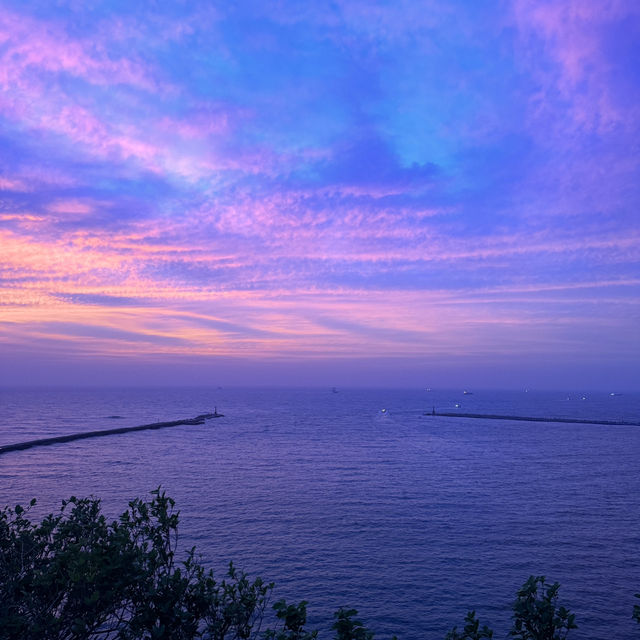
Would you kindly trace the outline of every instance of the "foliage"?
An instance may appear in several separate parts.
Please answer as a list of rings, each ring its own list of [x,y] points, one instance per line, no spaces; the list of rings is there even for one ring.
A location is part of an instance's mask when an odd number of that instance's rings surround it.
[[[509,635],[517,640],[564,640],[571,629],[576,629],[575,616],[564,607],[557,607],[558,590],[560,586],[557,582],[545,588],[545,576],[531,576],[517,593],[517,598],[513,605],[513,626]],[[481,628],[478,620],[475,616],[475,611],[470,611],[465,618],[465,625],[462,632],[458,632],[456,627],[446,635],[445,640],[479,640],[493,637],[493,631],[485,625]],[[640,606],[637,613],[640,617]]]
[[[513,606],[514,612],[514,625],[510,635],[517,640],[564,640],[571,629],[576,629],[575,616],[564,607],[557,607],[557,599],[560,586],[557,582],[545,588],[545,576],[531,576],[518,592],[516,601]]]
[[[257,635],[272,586],[258,579],[252,582],[231,564],[225,579],[219,583],[198,562],[193,548],[182,563],[176,562],[178,516],[173,500],[157,489],[151,501],[133,500],[120,519],[109,524],[101,513],[99,499],[72,499],[63,502],[60,513],[46,517],[38,526],[27,519],[27,511],[20,506],[0,510],[0,627],[3,638],[43,640],[69,638],[173,639],[210,638],[216,640],[227,638],[247,639]]]
[[[307,601],[302,601],[297,605],[287,605],[285,600],[281,599],[274,604],[273,608],[279,621],[281,621],[283,626],[280,630],[268,630],[265,635],[267,640],[314,640],[317,636],[317,631],[308,632],[304,628],[307,616],[306,611]]]
[[[465,625],[461,633],[457,632],[457,627],[455,627],[449,632],[445,638],[445,640],[476,640],[489,639],[493,638],[493,631],[485,625],[481,628],[479,621],[475,616],[475,610],[467,613],[465,620]]]
[[[14,640],[116,640],[257,640],[317,640],[317,631],[307,631],[307,601],[292,605],[281,599],[274,604],[275,626],[261,633],[261,628],[273,586],[258,579],[252,581],[230,563],[225,579],[219,582],[201,565],[192,548],[181,563],[176,558],[179,516],[174,501],[158,488],[149,501],[133,500],[120,518],[109,523],[101,512],[100,500],[93,498],[63,500],[59,513],[46,516],[38,525],[27,518],[35,500],[26,509],[20,506],[0,510],[0,639]],[[557,604],[559,584],[547,585],[543,576],[531,576],[517,593],[510,636],[516,640],[565,640],[570,630],[577,628],[574,614]],[[374,634],[357,619],[356,609],[339,609],[334,616],[335,640],[373,640]],[[444,640],[492,640],[494,631],[480,624],[473,610],[467,614],[461,632],[454,626]],[[640,605],[633,606],[633,618],[640,624]]]
[[[340,608],[334,615],[335,621],[332,627],[336,632],[335,640],[372,640],[374,634],[365,628],[360,620],[352,618],[357,614],[357,610]]]

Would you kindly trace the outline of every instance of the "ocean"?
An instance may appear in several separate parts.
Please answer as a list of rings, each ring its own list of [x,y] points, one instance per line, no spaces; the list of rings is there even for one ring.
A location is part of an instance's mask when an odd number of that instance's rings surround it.
[[[161,485],[176,501],[181,514],[180,537],[184,549],[196,545],[204,563],[221,575],[230,560],[248,573],[276,583],[274,599],[308,600],[309,626],[329,638],[332,613],[341,606],[355,607],[364,623],[383,639],[395,634],[402,640],[441,639],[471,609],[502,638],[507,636],[515,592],[532,573],[561,583],[560,601],[576,613],[579,628],[568,636],[575,639],[634,638],[639,631],[631,616],[635,593],[640,591],[640,427],[521,422],[424,416],[430,410],[640,421],[640,394],[485,391],[464,395],[462,390],[196,389],[37,390],[0,390],[0,445],[63,434],[185,418],[217,409],[226,416],[199,426],[186,426],[88,439],[0,455],[0,505],[23,503],[36,496],[35,517],[57,510],[63,497],[99,495],[111,518],[125,510],[129,500]]]

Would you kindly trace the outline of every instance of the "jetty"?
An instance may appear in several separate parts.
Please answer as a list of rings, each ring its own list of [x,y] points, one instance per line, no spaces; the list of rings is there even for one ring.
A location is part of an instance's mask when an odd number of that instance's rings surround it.
[[[154,423],[130,427],[123,427],[105,430],[89,431],[28,441],[0,446],[0,454],[27,449],[40,446],[45,446],[77,440],[91,438],[113,435],[137,431],[152,430],[187,425],[202,425],[209,419],[224,417],[223,414],[218,413],[217,410],[213,413],[209,413],[201,414],[196,417],[172,421]]]
[[[436,412],[435,409],[430,412],[426,412],[422,415],[429,416],[480,419],[519,421],[550,423],[591,424],[611,426],[640,426],[640,421],[586,419],[553,417],[544,417],[522,416],[468,413],[446,412]]]

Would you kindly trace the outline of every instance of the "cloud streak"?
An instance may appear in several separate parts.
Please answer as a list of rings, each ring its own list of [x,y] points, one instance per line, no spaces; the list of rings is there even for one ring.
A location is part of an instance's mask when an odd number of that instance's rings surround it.
[[[0,337],[6,351],[57,358],[65,351],[86,364],[113,356],[142,361],[161,356],[167,367],[178,358],[222,358],[224,362],[284,362],[300,372],[311,362],[389,362],[391,380],[406,365],[414,374],[423,363],[447,369],[449,361],[483,379],[481,366],[498,358],[525,384],[528,363],[559,363],[579,380],[589,352],[628,377],[630,360],[640,361],[638,337],[640,240],[638,158],[640,77],[635,69],[640,13],[626,2],[516,2],[507,9],[462,3],[383,6],[338,2],[330,8],[284,3],[279,12],[207,3],[165,3],[152,14],[98,5],[82,9],[71,3],[25,3],[9,0],[0,11]],[[362,383],[370,383],[369,365],[361,365]]]

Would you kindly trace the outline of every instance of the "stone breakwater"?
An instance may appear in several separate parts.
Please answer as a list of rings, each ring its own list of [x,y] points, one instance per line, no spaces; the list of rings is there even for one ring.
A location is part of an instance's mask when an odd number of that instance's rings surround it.
[[[552,423],[589,424],[623,426],[640,426],[640,422],[636,421],[617,420],[607,420],[549,417],[536,417],[509,415],[483,414],[469,413],[445,412],[439,412],[434,410],[423,414],[427,416],[485,419],[498,420],[525,421],[533,422]]]
[[[125,427],[103,430],[83,432],[48,438],[34,440],[0,446],[0,454],[36,447],[68,442],[76,440],[120,434],[136,431],[152,430],[185,425],[200,425],[204,424],[206,420],[214,418],[225,417],[217,412],[211,413],[201,414],[195,417],[173,421],[159,422],[131,427]]]

